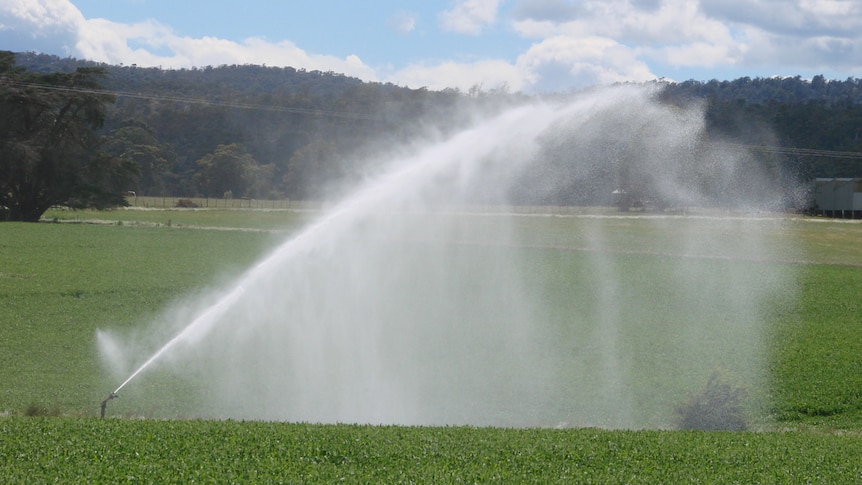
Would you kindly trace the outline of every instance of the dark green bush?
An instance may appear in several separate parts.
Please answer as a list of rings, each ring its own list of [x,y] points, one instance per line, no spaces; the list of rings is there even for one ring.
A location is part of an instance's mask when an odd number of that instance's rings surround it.
[[[47,407],[39,403],[34,403],[29,404],[24,411],[24,415],[28,417],[42,417],[47,416],[56,417],[61,415],[60,409],[58,405],[54,405]]]
[[[199,206],[200,205],[190,199],[186,198],[182,198],[177,200],[175,207],[180,208],[198,208]]]
[[[686,403],[676,408],[679,419],[677,428],[681,430],[726,431],[742,431],[747,429],[748,425],[743,406],[743,400],[747,393],[744,388],[736,386],[723,377],[717,372],[712,372],[703,391],[695,395]]]

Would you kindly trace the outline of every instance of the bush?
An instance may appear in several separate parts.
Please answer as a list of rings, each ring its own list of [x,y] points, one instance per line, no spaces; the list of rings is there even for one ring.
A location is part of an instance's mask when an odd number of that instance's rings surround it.
[[[742,402],[747,393],[744,388],[735,386],[717,372],[713,372],[708,379],[706,387],[701,393],[694,396],[685,404],[676,408],[679,419],[677,428],[681,430],[728,431],[742,431],[748,428]]]
[[[182,199],[178,199],[175,205],[175,207],[180,208],[197,208],[201,206],[190,199],[184,198]]]
[[[47,416],[56,417],[61,415],[60,407],[56,404],[50,407],[50,408],[38,403],[31,403],[24,409],[24,415],[28,417],[42,417]]]

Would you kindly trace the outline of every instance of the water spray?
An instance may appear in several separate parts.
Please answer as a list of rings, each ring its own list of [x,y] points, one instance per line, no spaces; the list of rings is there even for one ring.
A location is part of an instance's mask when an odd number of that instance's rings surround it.
[[[194,320],[181,332],[163,346],[137,369],[104,400],[101,402],[101,416],[104,417],[108,401],[117,397],[120,390],[180,341],[186,339],[193,330],[209,329],[242,295],[245,291],[245,286],[239,285],[227,294],[217,303],[208,308]]]
[[[269,267],[274,266],[296,254],[314,247],[315,243],[314,238],[315,234],[323,230],[334,221],[366,209],[376,207],[385,196],[381,196],[380,192],[372,188],[360,192],[329,211],[324,217],[296,237],[289,240],[279,248],[254,266],[242,276],[241,283],[231,289],[215,304],[203,310],[201,314],[195,318],[178,334],[166,343],[132,373],[102,404],[102,414],[109,400],[116,397],[119,391],[177,344],[195,334],[199,335],[209,330],[240,298],[246,291],[245,285],[251,285],[266,275]],[[401,180],[420,176],[422,166],[430,164],[429,160],[422,164],[415,164],[394,172],[388,176],[387,180]]]
[[[709,253],[746,256],[766,248],[768,241],[739,222],[677,222],[650,214],[624,223],[661,236],[675,248],[661,258],[620,256],[612,248],[616,228],[587,215],[575,224],[531,216],[522,222],[513,203],[552,200],[574,187],[589,188],[588,200],[611,196],[617,172],[653,177],[660,194],[690,205],[712,201],[712,187],[730,187],[750,166],[749,158],[715,152],[702,145],[704,121],[700,107],[685,109],[655,103],[650,92],[627,88],[586,94],[563,108],[541,105],[519,107],[396,160],[387,171],[363,185],[206,300],[194,304],[187,326],[144,361],[102,404],[102,416],[109,400],[167,357],[188,350],[205,359],[199,366],[177,365],[177,375],[196,378],[206,416],[301,422],[423,425],[546,426],[565,421],[574,425],[633,429],[670,426],[673,410],[666,396],[682,395],[695,375],[715,365],[742,373],[753,388],[766,381],[760,304],[774,302],[785,269],[763,265],[692,263],[692,256]],[[572,228],[576,233],[553,246],[536,246],[535,230]],[[111,362],[119,362],[120,348],[107,337],[98,342]],[[740,235],[729,250],[720,236]],[[645,387],[641,376],[657,376]],[[496,210],[471,210],[479,203]],[[561,252],[579,251],[572,259]]]

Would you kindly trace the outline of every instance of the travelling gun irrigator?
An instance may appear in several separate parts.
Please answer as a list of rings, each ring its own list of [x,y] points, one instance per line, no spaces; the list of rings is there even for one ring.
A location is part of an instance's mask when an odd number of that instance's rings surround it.
[[[101,402],[100,411],[100,417],[103,418],[105,417],[106,409],[108,401],[118,397],[118,396],[115,392],[111,392],[106,399],[105,399]]]

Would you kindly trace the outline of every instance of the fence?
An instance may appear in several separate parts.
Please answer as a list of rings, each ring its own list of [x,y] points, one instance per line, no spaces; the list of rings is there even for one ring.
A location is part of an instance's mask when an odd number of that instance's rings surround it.
[[[127,196],[126,199],[131,207],[166,209],[171,208],[196,208],[229,209],[308,210],[316,210],[321,208],[322,204],[318,202],[287,200],[264,200],[241,198],[232,199],[222,198],[171,197],[135,196]]]
[[[263,200],[243,198],[234,199],[189,197],[168,197],[138,196],[130,195],[125,198],[131,207],[162,209],[185,208],[220,209],[251,209],[274,210],[322,210],[327,204],[317,201],[281,200]],[[615,211],[615,208],[583,207],[557,206],[511,206],[489,205],[454,205],[440,208],[441,212],[464,213],[499,214],[553,214],[566,215],[602,213]]]
[[[254,210],[300,210],[316,211],[331,207],[331,203],[316,201],[284,200],[264,200],[241,198],[233,199],[217,198],[130,196],[125,197],[131,207],[162,209],[184,208]],[[589,206],[511,205],[453,205],[435,208],[435,211],[443,213],[485,214],[558,215],[574,216],[581,215],[630,215],[632,212],[621,212],[617,207],[607,206]],[[704,208],[687,207],[652,212],[656,214],[689,215],[697,214],[717,216],[722,215],[739,215],[740,212],[725,208]],[[857,216],[845,215],[849,218]]]

